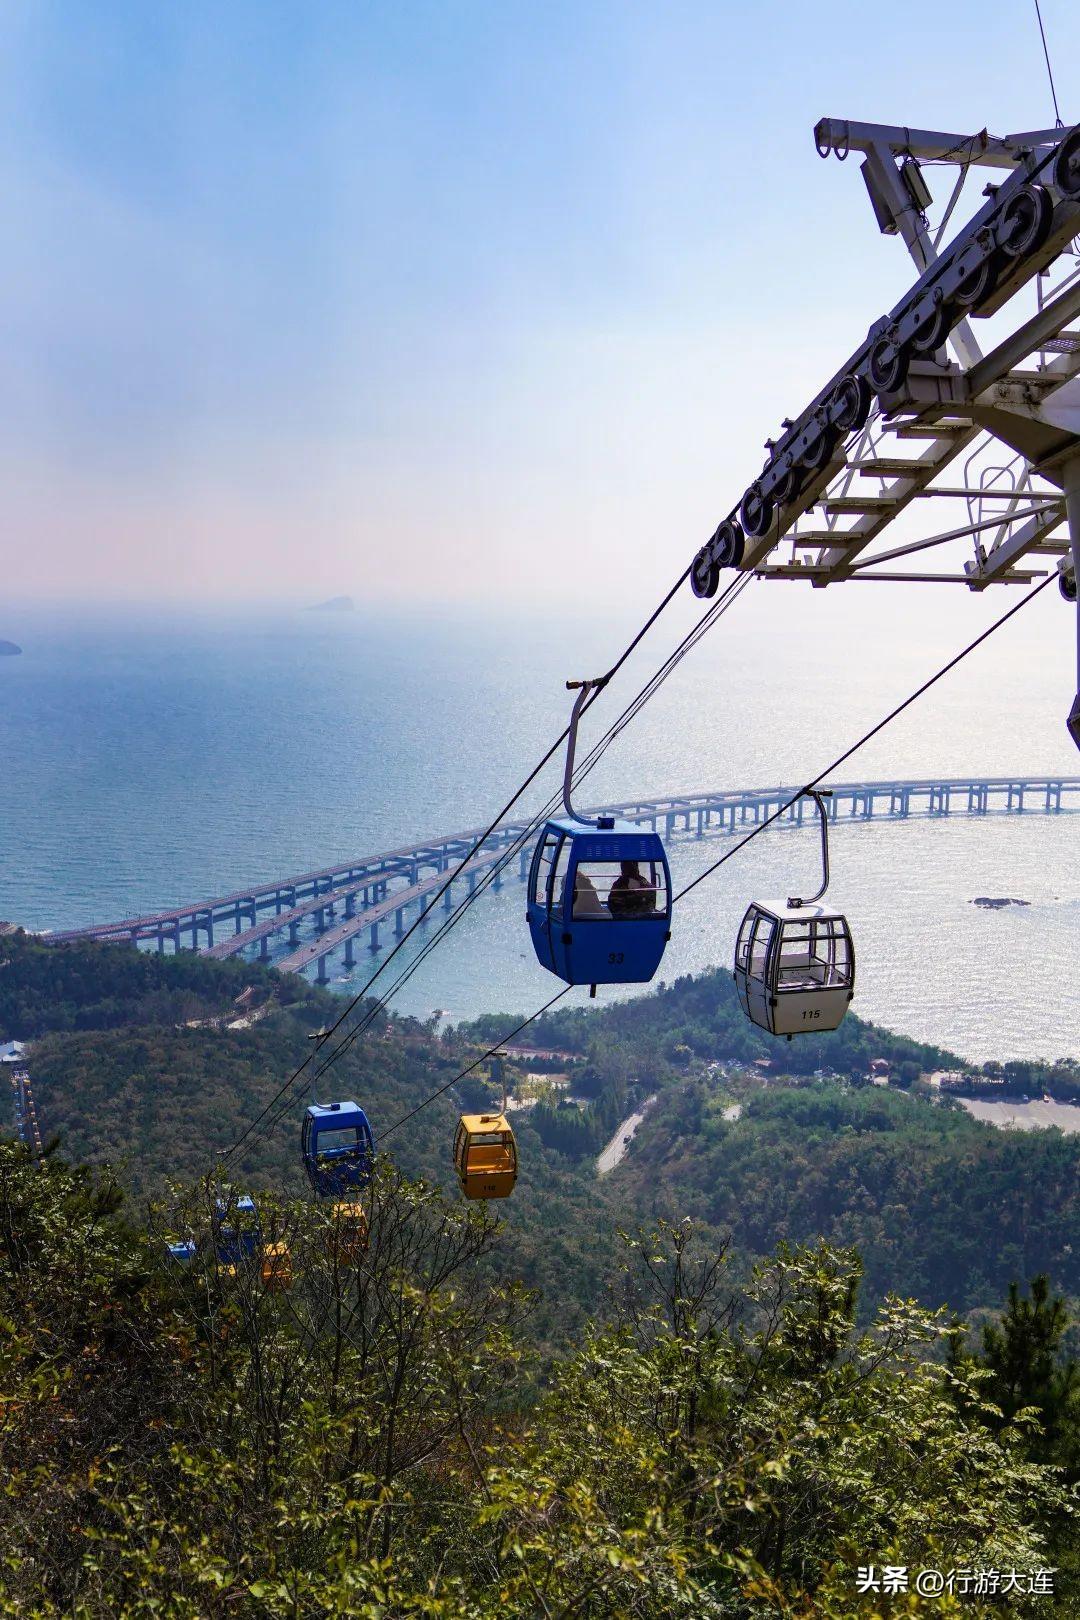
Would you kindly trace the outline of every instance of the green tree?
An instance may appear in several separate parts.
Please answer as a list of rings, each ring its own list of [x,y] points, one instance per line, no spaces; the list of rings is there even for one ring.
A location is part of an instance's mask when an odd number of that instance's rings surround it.
[[[1080,1371],[1075,1360],[1063,1356],[1062,1347],[1069,1324],[1069,1313],[1063,1298],[1052,1296],[1048,1277],[1042,1273],[1032,1280],[1028,1297],[1023,1297],[1017,1282],[1010,1284],[1008,1302],[999,1324],[991,1322],[982,1327],[982,1352],[974,1357],[974,1365],[984,1368],[988,1376],[981,1386],[983,1395],[1001,1412],[1000,1424],[1013,1423],[1022,1412],[1036,1412],[1040,1429],[1030,1448],[1041,1461],[1056,1463],[1066,1469],[1071,1478],[1080,1480]]]
[[[870,1559],[911,1564],[1011,1563],[1027,1569],[1046,1560],[1032,1515],[1060,1510],[1063,1499],[1051,1473],[1025,1458],[1019,1432],[1007,1425],[995,1436],[950,1400],[951,1375],[932,1356],[944,1329],[940,1319],[900,1300],[887,1301],[866,1333],[853,1328],[859,1269],[855,1257],[820,1249],[786,1250],[759,1268],[746,1294],[732,1288],[723,1256],[694,1257],[691,1229],[682,1222],[632,1239],[619,1319],[559,1370],[554,1389],[514,1456],[489,1471],[484,1514],[500,1530],[500,1587],[507,1615],[730,1616],[876,1613],[854,1595],[854,1566]]]

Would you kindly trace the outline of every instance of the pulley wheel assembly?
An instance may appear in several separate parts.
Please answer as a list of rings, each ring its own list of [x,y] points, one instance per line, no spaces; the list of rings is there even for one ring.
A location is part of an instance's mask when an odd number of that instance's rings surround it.
[[[1074,129],[1072,133],[1061,143],[1055,163],[1053,179],[1056,187],[1063,196],[1072,199],[1080,198],[1080,129]]]
[[[737,567],[741,564],[744,552],[744,538],[738,523],[732,519],[727,519],[719,525],[709,544],[712,559],[718,568]]]
[[[935,354],[944,344],[952,327],[951,311],[943,304],[936,307],[932,312],[917,328],[911,339],[911,348],[916,355],[927,356]]]
[[[953,295],[956,304],[963,308],[975,308],[989,296],[997,281],[997,261],[991,254],[981,264],[958,284]]]
[[[806,444],[799,458],[800,465],[811,470],[818,470],[829,461],[835,438],[827,418],[824,412],[816,412],[808,425]]]
[[[870,349],[867,365],[870,384],[878,396],[894,393],[900,389],[907,376],[910,362],[910,352],[906,346],[897,343],[887,335],[877,339]]]
[[[1053,220],[1053,200],[1044,186],[1028,183],[1014,193],[1004,208],[997,234],[999,246],[1009,258],[1025,257],[1037,251],[1046,241]]]
[[[743,530],[753,538],[760,538],[767,534],[773,521],[774,509],[772,500],[765,495],[759,483],[755,483],[745,492],[740,509],[740,520]]]
[[[708,598],[714,596],[718,588],[720,571],[710,554],[710,544],[699,549],[691,567],[690,580],[694,595],[700,598]]]
[[[873,402],[873,392],[865,377],[860,372],[847,375],[838,383],[829,400],[829,413],[834,426],[842,433],[861,430],[868,420]]]
[[[800,485],[799,472],[792,459],[789,455],[785,455],[782,462],[782,471],[774,485],[773,498],[776,504],[782,506],[790,502],[797,493]]]

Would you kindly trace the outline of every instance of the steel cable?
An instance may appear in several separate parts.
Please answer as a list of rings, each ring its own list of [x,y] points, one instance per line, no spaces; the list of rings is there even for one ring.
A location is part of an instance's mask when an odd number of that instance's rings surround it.
[[[451,872],[387,956],[343,1010],[326,1034],[334,1034],[362,1001],[370,988],[449,889],[457,873],[482,847],[524,793],[554,756],[569,734],[569,725],[561,733],[462,859],[455,871]],[[596,680],[582,711],[588,709],[623,666],[688,579],[691,569],[687,566],[606,673]],[[275,1096],[229,1147],[223,1150],[221,1156],[228,1160],[274,1107],[281,1096],[292,1087],[308,1067],[314,1054],[309,1053]]]
[[[372,1024],[379,1013],[480,896],[496,879],[552,811],[561,796],[556,794],[539,810],[444,921],[434,935],[382,996],[377,998],[363,1014],[359,1022],[343,1036],[337,1047],[327,1055],[312,1077],[312,1087]],[[614,739],[647,703],[676,667],[743,592],[753,576],[741,573],[735,577],[717,600],[707,610],[660,667],[634,697],[574,773],[574,785],[584,780],[599,761]],[[341,1025],[341,1018],[327,1033],[316,1049],[284,1084],[242,1135],[223,1156],[228,1157],[269,1114],[273,1113],[265,1133],[271,1133],[293,1105],[292,1088],[323,1044]],[[358,1004],[359,995],[352,1002],[344,1017]],[[444,895],[449,883],[438,891]]]
[[[782,805],[714,863],[709,866],[673,898],[673,904],[686,895],[785,813],[808,791],[821,783],[875,736],[1028,604],[1055,579],[1052,573],[997,620],[974,639],[880,721],[810,780]]]
[[[808,791],[820,783],[930,689],[1035,598],[1052,581],[1053,575],[1048,577],[975,638],[841,754],[826,766],[787,801],[721,857],[705,869],[672,898],[672,907],[677,903],[778,819]],[[565,996],[573,986],[567,985],[546,1003],[444,1085],[381,1133],[384,1139],[497,1052],[505,1042],[523,1031]]]

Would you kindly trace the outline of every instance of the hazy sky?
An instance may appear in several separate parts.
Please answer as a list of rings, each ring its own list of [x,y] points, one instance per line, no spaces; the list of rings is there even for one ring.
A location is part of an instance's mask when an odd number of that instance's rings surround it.
[[[1032,0],[909,0],[904,6],[849,0],[684,3],[365,0],[149,5],[143,0],[7,0],[0,22],[0,288],[4,586],[15,597],[310,600],[343,590],[369,601],[459,598],[651,602],[760,467],[762,441],[803,404],[911,278],[904,250],[876,233],[856,166],[817,160],[811,128],[821,114],[1003,133],[1053,122]],[[1080,5],[1043,0],[1065,120],[1079,114]]]

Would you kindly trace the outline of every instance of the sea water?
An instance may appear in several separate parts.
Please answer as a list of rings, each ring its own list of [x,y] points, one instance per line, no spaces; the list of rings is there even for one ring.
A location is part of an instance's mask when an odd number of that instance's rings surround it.
[[[0,763],[4,785],[0,846],[0,915],[39,931],[164,908],[487,822],[506,802],[567,721],[566,677],[595,675],[611,663],[660,593],[643,585],[638,605],[589,613],[582,604],[371,608],[331,615],[289,606],[196,612],[155,608],[79,611],[9,606],[0,626],[25,652],[0,661]],[[831,898],[847,910],[857,943],[859,1013],[887,1026],[952,1048],[967,1058],[1080,1055],[1080,987],[1074,965],[1080,932],[1080,815],[843,823],[833,830]],[[581,793],[582,804],[639,795],[800,783],[815,775],[1019,596],[1002,590],[977,599],[950,587],[811,591],[755,583],[613,744]],[[1080,772],[1064,723],[1074,684],[1074,618],[1052,587],[834,774],[834,780]],[[515,877],[481,900],[400,991],[393,1005],[418,1015],[532,1011],[559,987],[533,960],[524,925],[524,891]],[[729,963],[737,923],[749,899],[816,888],[817,839],[811,828],[769,830],[679,902],[663,977]],[[704,607],[684,592],[586,718],[584,751],[655,669]],[[675,887],[683,886],[734,842],[717,835],[672,844]],[[331,963],[332,988],[355,995],[390,952],[370,955],[361,934],[353,972]],[[375,982],[382,989],[442,920],[440,910]],[[515,809],[534,809],[559,786],[555,760]],[[987,912],[970,904],[976,895],[1014,896],[1029,903]]]

